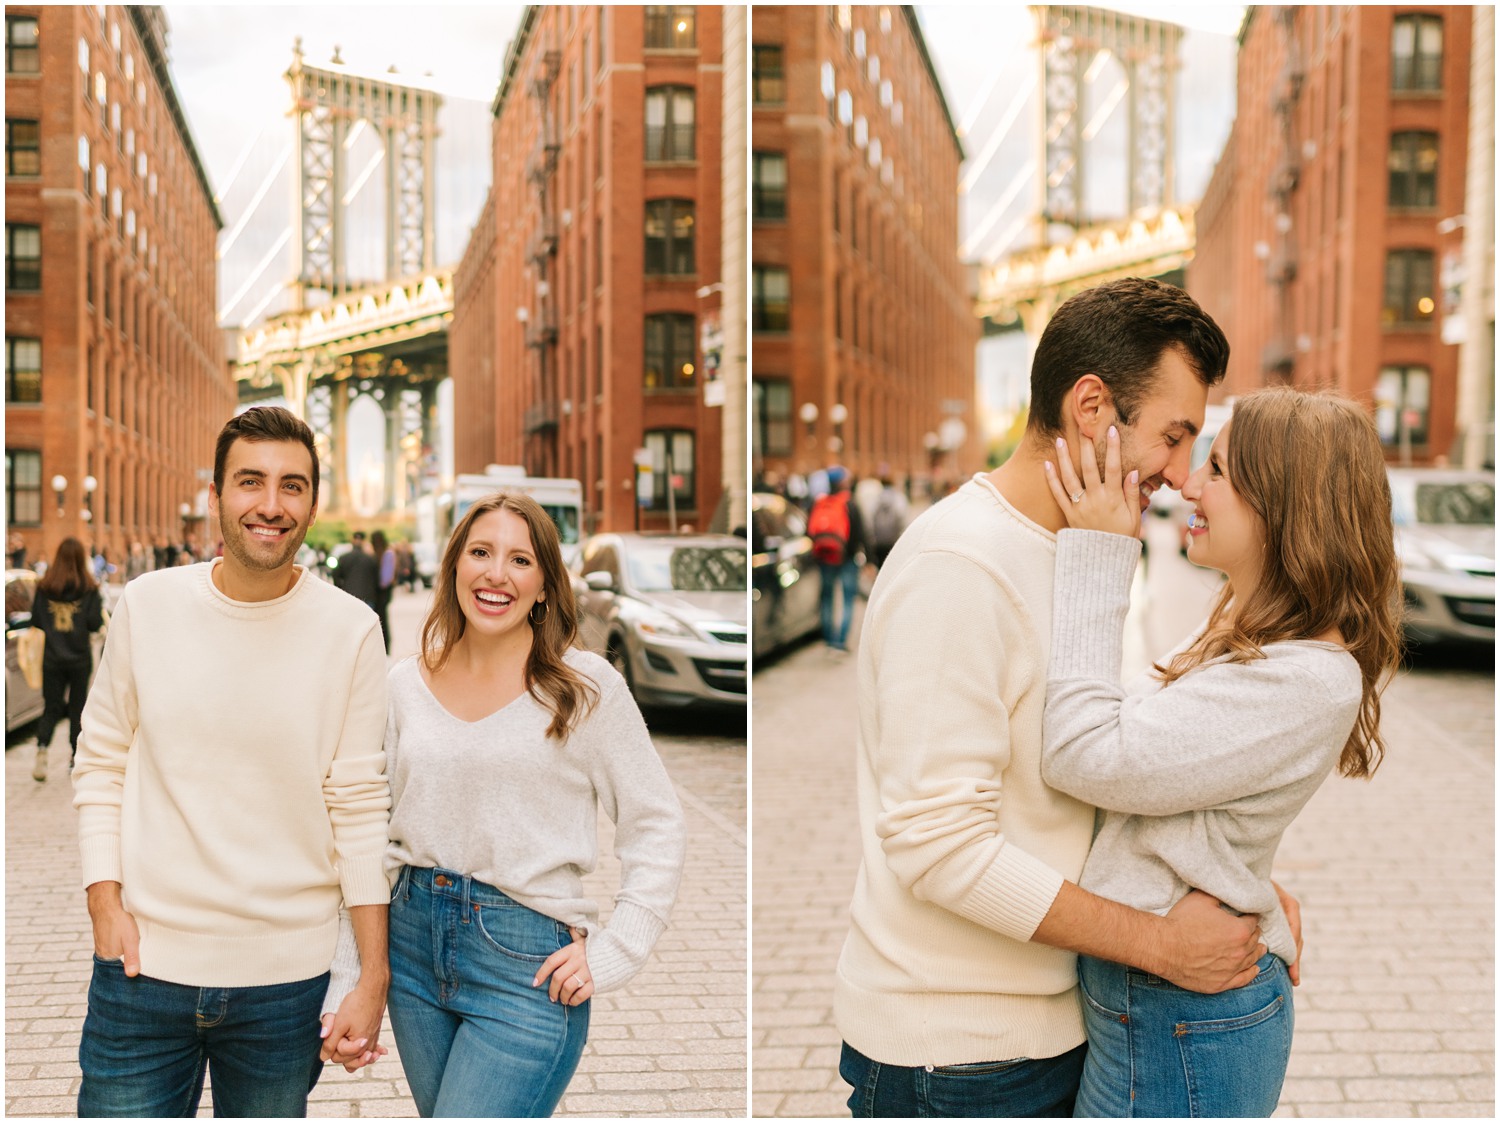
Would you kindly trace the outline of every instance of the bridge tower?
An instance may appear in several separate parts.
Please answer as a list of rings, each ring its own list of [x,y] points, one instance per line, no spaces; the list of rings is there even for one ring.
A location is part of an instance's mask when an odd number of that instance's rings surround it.
[[[1019,322],[1034,343],[1059,304],[1074,292],[1125,275],[1158,275],[1181,267],[1191,256],[1194,239],[1194,208],[1175,203],[1173,178],[1176,83],[1182,29],[1170,23],[1084,6],[1032,5],[1038,29],[1039,74],[1037,140],[1038,181],[1034,215],[1035,245],[981,268],[976,314],[1000,324]],[[1106,56],[1115,58],[1123,70],[1122,94],[1126,113],[1126,212],[1124,217],[1089,215],[1086,204],[1089,175],[1097,173],[1088,160],[1091,135],[1118,103],[1107,101],[1088,122],[1085,92],[1091,72]]]

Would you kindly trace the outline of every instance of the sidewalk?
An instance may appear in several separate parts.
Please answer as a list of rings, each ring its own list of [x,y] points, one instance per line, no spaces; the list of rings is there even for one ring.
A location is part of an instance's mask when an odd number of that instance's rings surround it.
[[[742,1117],[746,1109],[745,926],[746,911],[745,744],[713,728],[685,735],[680,722],[653,736],[682,802],[687,822],[687,864],[671,924],[645,968],[623,990],[594,1000],[588,1046],[559,1115]],[[8,1116],[72,1116],[80,1077],[77,1054],[91,969],[91,931],[80,881],[76,824],[66,772],[67,734],[60,726],[54,739],[52,774],[44,785],[31,780],[31,741],[6,753],[6,998],[5,1111]],[[309,1116],[380,1118],[416,1116],[387,1018],[382,1038],[391,1055],[353,1075],[329,1065],[309,1101]],[[610,822],[600,815],[600,867],[584,881],[608,914],[619,876]],[[410,650],[425,595],[400,594],[392,610],[393,646],[398,655]],[[211,1116],[211,1095],[205,1093],[199,1116]]]
[[[1306,941],[1291,1064],[1278,1117],[1494,1117],[1494,680],[1490,674],[1439,668],[1403,674],[1386,693],[1382,725],[1389,745],[1388,758],[1372,782],[1330,778],[1284,838],[1274,874],[1302,903]],[[837,1074],[840,1039],[831,1014],[833,972],[846,931],[847,908],[859,859],[854,791],[855,658],[836,659],[814,642],[754,677],[754,954],[752,984],[753,1113],[757,1116],[847,1116],[848,1088]]]

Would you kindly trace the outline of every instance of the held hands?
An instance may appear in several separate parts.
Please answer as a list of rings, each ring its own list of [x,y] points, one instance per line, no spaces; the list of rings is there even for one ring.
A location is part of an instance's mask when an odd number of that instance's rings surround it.
[[[1238,916],[1221,908],[1218,899],[1194,889],[1180,900],[1167,914],[1166,921],[1173,932],[1172,951],[1167,958],[1167,969],[1155,972],[1183,989],[1212,994],[1246,985],[1258,975],[1257,962],[1268,948],[1260,940],[1259,918],[1254,915]]]
[[[586,957],[586,934],[576,929],[570,929],[574,942],[552,954],[541,966],[531,985],[538,987],[550,977],[549,1000],[575,1006],[593,996],[594,986]]]
[[[321,1034],[323,1043],[320,1054],[322,1060],[343,1064],[346,1070],[351,1073],[362,1067],[374,1063],[389,1052],[378,1040],[385,1003],[385,987],[365,984],[364,979],[345,997],[336,1013],[323,1015]]]
[[[1134,537],[1138,534],[1141,514],[1140,503],[1139,473],[1133,470],[1122,484],[1120,438],[1116,427],[1111,425],[1107,432],[1104,479],[1100,480],[1097,457],[1091,444],[1080,437],[1079,456],[1083,478],[1080,482],[1065,439],[1056,439],[1057,467],[1049,460],[1044,465],[1048,487],[1071,528],[1101,531]]]

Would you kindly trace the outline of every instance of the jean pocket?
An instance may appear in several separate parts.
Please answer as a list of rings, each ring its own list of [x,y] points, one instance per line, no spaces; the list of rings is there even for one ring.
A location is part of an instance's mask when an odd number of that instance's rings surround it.
[[[1203,1117],[1268,1117],[1276,1110],[1290,1056],[1292,1036],[1292,1010],[1288,994],[1278,994],[1270,1003],[1247,1014],[1233,1017],[1179,1022],[1174,1027],[1192,1115]]]
[[[1178,1022],[1175,1028],[1174,1035],[1178,1037],[1206,1034],[1229,1033],[1252,1028],[1278,1015],[1285,1005],[1285,997],[1278,994],[1275,999],[1263,1008],[1248,1014],[1229,1018]]]
[[[937,1075],[962,1077],[967,1076],[983,1076],[1001,1073],[1028,1063],[1030,1059],[1025,1057],[1006,1060],[941,1066],[934,1066],[932,1072]]]
[[[473,914],[477,929],[484,941],[504,956],[539,964],[572,940],[565,925],[532,910],[517,905],[501,906],[472,905]]]

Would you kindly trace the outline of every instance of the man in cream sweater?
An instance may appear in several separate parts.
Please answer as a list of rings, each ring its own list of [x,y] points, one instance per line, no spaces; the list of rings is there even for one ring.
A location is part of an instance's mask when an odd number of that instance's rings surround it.
[[[336,1045],[374,1054],[387,987],[386,916],[389,891],[383,868],[390,800],[384,768],[385,660],[377,619],[369,609],[293,563],[316,512],[319,473],[312,432],[283,408],[255,408],[229,421],[218,437],[210,505],[226,546],[222,560],[142,575],[125,588],[86,708],[73,782],[95,957],[81,1047],[80,1116],[158,1117],[195,1115],[207,1068],[218,1115],[280,1117],[305,1115],[306,1097]],[[343,902],[349,905],[362,962],[361,980],[320,1039],[319,1015]]]
[[[858,660],[859,706],[857,777],[863,856],[851,907],[851,926],[836,972],[835,1015],[844,1043],[840,1071],[854,1089],[849,1102],[854,1116],[1071,1115],[1084,1053],[1075,952],[1138,966],[1188,988],[1210,992],[1249,982],[1262,951],[1255,917],[1233,917],[1202,894],[1191,895],[1163,918],[1093,896],[1075,885],[1091,842],[1095,810],[1045,785],[1040,767],[1056,534],[1065,523],[1047,487],[1043,464],[1059,455],[1056,438],[1095,444],[1101,459],[1109,426],[1121,431],[1124,472],[1139,471],[1143,506],[1156,486],[1182,486],[1210,387],[1224,375],[1229,347],[1217,325],[1179,288],[1133,277],[1081,293],[1060,306],[1038,345],[1031,376],[1031,410],[1026,440],[1004,466],[975,478],[920,516],[898,540],[871,593]]]

